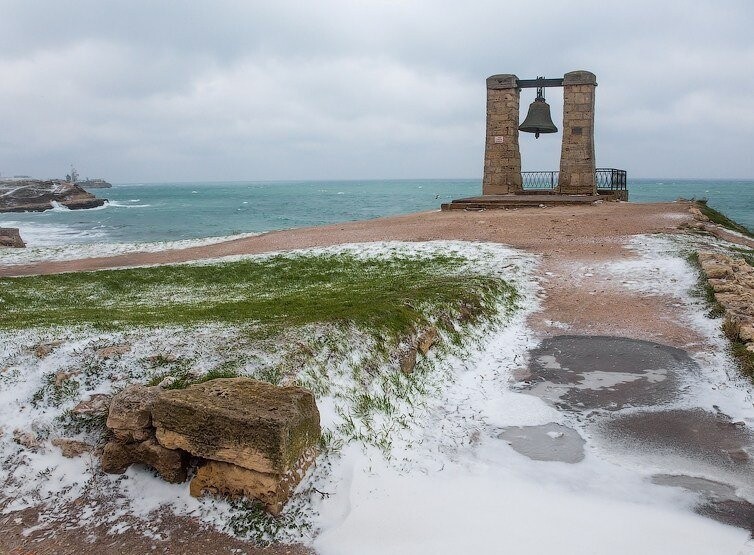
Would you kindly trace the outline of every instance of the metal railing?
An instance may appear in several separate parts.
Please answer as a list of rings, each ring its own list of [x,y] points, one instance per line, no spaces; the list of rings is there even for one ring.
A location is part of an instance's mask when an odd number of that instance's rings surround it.
[[[525,190],[548,189],[557,189],[558,181],[559,171],[531,171],[529,172],[522,172],[522,177],[523,187]]]
[[[611,168],[598,168],[596,171],[596,179],[597,189],[600,190],[623,191],[627,189],[627,174],[626,170],[622,170]]]
[[[523,190],[548,190],[557,191],[559,176],[559,171],[531,171],[522,173]],[[613,168],[597,168],[595,172],[596,185],[598,190],[622,191],[627,189],[627,171]]]

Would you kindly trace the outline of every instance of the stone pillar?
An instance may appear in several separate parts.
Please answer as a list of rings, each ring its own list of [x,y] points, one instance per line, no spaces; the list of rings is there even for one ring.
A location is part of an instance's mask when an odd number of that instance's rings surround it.
[[[587,71],[573,71],[564,75],[564,84],[563,135],[558,188],[561,194],[583,194],[596,195],[594,132],[594,116],[596,75]]]
[[[514,193],[522,190],[521,162],[518,138],[519,112],[519,90],[517,86],[517,76],[509,74],[502,74],[489,77],[486,82],[487,92],[486,137],[483,184],[482,189],[483,195],[490,195]]]

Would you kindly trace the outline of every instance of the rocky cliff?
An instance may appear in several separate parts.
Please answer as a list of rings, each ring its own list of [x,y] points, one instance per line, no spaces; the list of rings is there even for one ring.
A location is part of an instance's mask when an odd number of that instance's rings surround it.
[[[57,203],[70,209],[81,209],[98,207],[105,203],[107,199],[101,199],[86,191],[77,185],[69,182],[54,180],[28,180],[14,180],[0,181],[0,212],[12,212],[43,211],[53,208]]]

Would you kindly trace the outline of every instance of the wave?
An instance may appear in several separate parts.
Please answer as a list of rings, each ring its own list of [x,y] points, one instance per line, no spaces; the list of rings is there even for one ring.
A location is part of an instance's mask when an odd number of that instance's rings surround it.
[[[52,207],[51,211],[56,212],[67,212],[71,209],[61,204],[57,201],[52,200],[50,202],[52,206]]]
[[[128,204],[117,201],[109,201],[104,205],[106,205],[118,208],[141,208],[153,206],[150,204]],[[130,202],[137,202],[135,201],[127,201]]]

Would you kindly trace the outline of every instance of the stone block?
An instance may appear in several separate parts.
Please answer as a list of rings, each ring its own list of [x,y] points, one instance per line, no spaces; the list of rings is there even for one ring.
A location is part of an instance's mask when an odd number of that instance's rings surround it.
[[[160,387],[148,387],[141,385],[131,385],[116,395],[112,399],[106,424],[118,440],[125,442],[141,442],[153,436],[152,425],[151,410],[156,398],[161,391]]]
[[[188,457],[186,453],[176,450],[168,449],[160,445],[153,439],[138,443],[129,443],[114,441],[107,443],[104,448],[101,461],[102,470],[107,473],[114,474],[122,474],[132,464],[143,463],[155,469],[164,480],[173,483],[180,483],[186,481]]]
[[[280,387],[248,378],[226,378],[193,385],[183,390],[163,391],[156,400],[152,409],[152,419],[158,442],[166,448],[183,450],[195,456],[223,462],[264,473],[282,474],[288,471],[305,452],[317,444],[320,436],[319,414],[313,395],[307,390],[295,386]]]
[[[205,493],[224,495],[234,498],[243,496],[261,501],[269,512],[276,515],[280,513],[291,493],[303,478],[307,470],[315,458],[315,451],[311,449],[304,453],[300,459],[284,474],[263,473],[220,461],[208,461],[197,469],[196,474],[190,483],[190,494],[195,497],[199,497]]]

